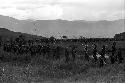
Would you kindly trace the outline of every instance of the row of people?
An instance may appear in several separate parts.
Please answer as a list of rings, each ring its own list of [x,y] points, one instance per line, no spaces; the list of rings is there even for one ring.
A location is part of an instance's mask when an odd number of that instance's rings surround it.
[[[76,48],[78,47],[72,46],[69,52],[69,49],[70,47],[53,46],[49,45],[43,45],[45,46],[41,45],[27,46],[24,45],[24,46],[13,45],[9,44],[11,45],[4,44],[3,49],[4,47],[4,51],[10,52],[14,52],[22,54],[25,53],[29,53],[33,56],[37,55],[35,54],[44,55],[42,56],[49,58],[52,54],[52,58],[58,60],[56,59],[60,59],[60,54],[62,53],[59,53],[63,50],[64,50],[64,54],[66,62],[70,61],[70,55],[72,55],[73,62],[76,58],[77,54]],[[95,62],[97,62],[99,59],[100,66],[101,66],[105,65],[103,64],[106,63],[106,58],[105,56],[107,51],[106,50],[106,46],[104,45],[103,44],[102,49],[100,55],[101,55],[98,59],[97,52],[98,54],[97,46],[98,45],[94,44],[94,49],[93,47],[92,53],[94,61]],[[123,59],[122,54],[120,49],[116,50],[116,43],[114,42],[112,46],[112,48],[111,53],[113,53],[109,56],[111,64],[113,64],[117,61],[118,63],[122,63]],[[88,47],[89,46],[85,45],[84,54],[85,60],[89,61],[91,57],[90,56],[88,52]]]

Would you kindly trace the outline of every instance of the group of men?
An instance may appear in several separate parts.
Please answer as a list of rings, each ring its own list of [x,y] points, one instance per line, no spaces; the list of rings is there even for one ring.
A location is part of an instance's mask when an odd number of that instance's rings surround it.
[[[93,56],[94,62],[98,62],[97,61],[99,62],[99,66],[101,67],[104,66],[105,63],[106,65],[107,61],[106,62],[107,58],[109,59],[111,64],[114,64],[115,62],[120,63],[122,63],[123,59],[122,52],[120,48],[118,49],[116,49],[116,42],[113,42],[111,50],[106,50],[106,46],[104,44],[102,47],[100,54],[98,54],[97,46],[98,45],[94,44],[93,52]],[[85,48],[85,60],[89,61],[90,60],[90,56],[88,54],[87,45]],[[108,52],[112,52],[110,54],[112,55],[108,55]],[[96,56],[99,55],[101,56]]]
[[[92,51],[91,55],[92,53],[92,57],[89,52],[91,51],[88,50],[88,46],[86,43],[84,46],[84,54],[83,54],[85,62],[86,61],[91,61],[91,60],[95,62],[95,63],[99,63],[99,66],[102,67],[106,64],[108,63],[107,60],[108,58],[108,62],[109,60],[111,64],[118,63],[122,63],[123,62],[123,58],[121,49],[120,48],[116,49],[116,42],[113,42],[112,46],[110,50],[107,50],[105,45],[102,46],[101,53],[99,50],[98,52],[97,45],[96,44],[92,44],[94,45],[94,49],[93,47]],[[69,62],[70,58],[70,53],[69,55],[68,46],[67,48],[66,46],[65,51],[66,62]],[[75,47],[72,47],[71,54],[74,62],[74,60],[75,60],[77,55]]]
[[[67,47],[58,46],[44,45],[22,45],[18,46],[20,45],[9,44],[9,45],[5,43],[3,46],[3,50],[9,52],[17,53],[20,54],[29,53],[32,55],[30,56],[35,56],[36,54],[41,55],[43,55],[43,57],[57,59],[55,60],[62,58],[60,57],[62,50],[64,53],[65,61],[68,62],[69,62],[72,56],[72,59],[74,62],[77,56],[77,46],[76,48],[73,44],[72,47],[67,46]],[[97,54],[98,55],[97,45],[95,44],[94,43],[94,47],[92,51],[92,55],[94,62],[99,62],[100,67],[104,66],[105,63],[106,65],[106,55],[108,51],[107,52],[106,47],[107,46],[103,45],[101,51],[99,55],[100,55],[98,58]],[[112,45],[112,49],[110,50],[111,54],[111,55],[108,56],[110,60],[111,64],[114,64],[115,62],[122,63],[123,60],[122,53],[120,49],[116,49],[116,43],[115,41]],[[88,46],[86,43],[84,46],[84,58],[86,61],[90,61],[91,60],[91,56],[89,55]],[[70,47],[70,52],[69,50]]]

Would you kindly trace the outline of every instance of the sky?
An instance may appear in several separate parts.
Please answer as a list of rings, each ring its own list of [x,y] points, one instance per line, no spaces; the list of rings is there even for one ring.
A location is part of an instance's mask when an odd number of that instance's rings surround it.
[[[71,20],[93,20],[91,21],[100,20],[114,20],[121,19],[125,18],[125,0],[0,0],[0,15],[3,15],[13,17],[20,20],[25,20],[29,19],[34,20],[52,20],[56,19]]]

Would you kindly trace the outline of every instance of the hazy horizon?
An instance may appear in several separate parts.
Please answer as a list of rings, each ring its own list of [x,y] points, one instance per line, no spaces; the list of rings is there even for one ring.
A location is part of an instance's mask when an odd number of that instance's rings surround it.
[[[11,18],[7,16],[0,16],[0,27],[2,28],[6,28],[13,31],[17,32],[30,33],[28,34],[40,35],[46,37],[44,36],[48,37],[53,36],[58,38],[63,35],[65,35],[69,37],[70,38],[76,37],[78,38],[79,36],[90,37],[104,37],[108,38],[107,37],[111,38],[116,34],[123,32],[124,32],[125,28],[125,19],[118,20],[112,21],[105,21],[107,20],[99,21],[89,21],[79,20],[75,21],[59,20],[61,19],[55,20],[38,20],[34,21],[28,20],[18,20],[14,18],[11,17]]]

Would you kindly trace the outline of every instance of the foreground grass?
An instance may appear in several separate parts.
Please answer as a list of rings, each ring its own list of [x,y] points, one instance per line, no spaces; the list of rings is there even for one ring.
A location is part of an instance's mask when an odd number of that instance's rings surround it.
[[[95,65],[93,66],[89,64],[92,64],[81,60],[77,60],[74,62],[64,63],[63,59],[60,61],[55,61],[39,59],[35,59],[35,61],[28,64],[23,64],[20,62],[1,62],[0,65],[0,83],[125,83],[125,64],[116,64],[118,63],[111,65],[107,65],[102,68],[99,68],[99,67]]]
[[[59,61],[58,59],[57,61],[51,60],[47,60],[42,58],[44,57],[36,57],[31,60],[31,62],[23,60],[17,61],[0,61],[0,83],[125,83],[125,60],[122,64],[118,64],[116,63],[112,65],[110,64],[105,65],[104,67],[100,68],[95,64],[92,62],[85,62],[84,59],[77,58],[75,62],[70,61],[69,63],[65,63],[64,59],[63,58]],[[0,56],[3,55],[8,57],[6,58],[15,57],[21,56],[19,55],[15,55],[10,53],[6,53],[0,50]],[[125,51],[123,48],[123,55],[125,55]],[[121,47],[120,44],[119,47]],[[79,49],[81,49],[80,47]]]

